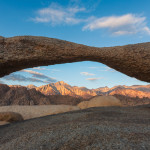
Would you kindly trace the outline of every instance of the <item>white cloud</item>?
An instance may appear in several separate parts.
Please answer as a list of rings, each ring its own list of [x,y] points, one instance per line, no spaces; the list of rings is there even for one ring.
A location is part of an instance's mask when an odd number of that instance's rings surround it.
[[[146,17],[144,16],[128,13],[130,14],[126,14],[119,16],[106,16],[99,18],[96,16],[94,16],[90,15],[86,17],[84,16],[83,18],[81,13],[88,13],[92,11],[90,11],[84,7],[80,7],[77,5],[69,5],[68,7],[64,7],[59,5],[55,3],[50,3],[52,4],[48,7],[39,9],[36,13],[36,15],[33,19],[32,17],[32,21],[40,23],[48,23],[54,26],[54,25],[63,24],[68,24],[73,25],[77,24],[84,23],[84,25],[82,29],[83,31],[87,30],[91,30],[92,31],[98,29],[106,29],[113,35],[127,35],[140,33],[145,34],[145,33],[149,35],[150,35],[150,28],[147,26]]]
[[[31,74],[42,75],[44,74],[37,72],[30,70],[20,70],[23,72],[27,72]]]
[[[5,82],[0,80],[0,84],[5,84],[3,83]]]
[[[35,78],[45,79],[47,81],[44,81],[48,83],[49,81],[49,83],[58,81],[55,79],[57,78],[53,78],[45,75],[41,73],[30,70],[20,70],[23,72],[27,72],[33,75],[31,76]]]
[[[81,7],[82,8],[77,7],[79,6],[71,7],[64,8],[55,3],[52,3],[48,8],[44,8],[37,11],[37,16],[35,18],[31,19],[36,22],[47,23],[51,23],[52,25],[65,23],[66,24],[77,24],[83,21],[84,21],[84,20],[77,17],[77,13],[82,12],[86,11],[85,10],[85,8]]]
[[[38,70],[48,70],[48,69],[40,67],[34,67],[31,69]]]
[[[146,25],[143,29],[143,31],[149,34],[150,36],[150,27],[149,29]]]
[[[96,69],[100,67],[87,67],[91,69]]]
[[[111,72],[116,72],[116,70],[114,70],[114,69],[107,66],[102,67],[104,66],[100,67],[102,66],[98,67],[87,67],[90,69],[96,69],[98,71],[103,71],[101,72],[105,71],[106,73],[106,71]]]
[[[107,17],[97,18],[93,20],[83,27],[83,30],[90,30],[92,31],[98,29],[105,28],[109,30],[112,34],[117,35],[134,34],[141,32],[145,32],[144,31],[148,34],[150,34],[150,29],[146,24],[146,17],[136,15],[132,14],[125,14],[127,15],[119,16],[111,16]]]
[[[96,81],[100,79],[104,79],[101,77],[99,78],[88,78],[85,80],[92,81]]]
[[[81,75],[88,76],[92,76],[96,74],[85,72],[80,72]]]
[[[50,83],[48,81],[44,81],[39,79],[27,77],[24,76],[19,74],[12,74],[8,75],[2,78],[5,80],[6,80],[10,81],[8,80],[12,81],[25,82],[32,82],[45,83]]]
[[[111,72],[115,72],[117,71],[109,67],[103,67],[103,70],[98,70],[101,71],[106,71]]]
[[[52,72],[50,73],[60,72],[62,70],[54,69],[48,69]]]
[[[38,70],[44,70],[51,71],[51,73],[57,72],[61,71],[57,69],[49,69],[41,67],[35,67],[31,69]],[[27,71],[26,70],[26,72],[27,72]]]

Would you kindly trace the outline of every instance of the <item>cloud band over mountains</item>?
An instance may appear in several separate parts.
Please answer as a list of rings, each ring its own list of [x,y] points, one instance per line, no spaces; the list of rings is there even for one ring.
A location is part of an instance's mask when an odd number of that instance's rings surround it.
[[[26,72],[31,74],[33,78],[35,78],[44,79],[46,83],[47,82],[48,83],[49,81],[49,83],[53,82],[57,82],[58,81],[54,78],[52,78],[41,73],[30,70],[22,70],[22,72]]]
[[[34,78],[26,77],[22,75],[18,74],[10,74],[10,75],[3,77],[3,79],[11,81],[25,82],[33,82],[42,83],[46,83],[44,81]]]
[[[23,75],[19,74],[17,74],[13,73],[2,78],[2,79],[11,81],[26,82],[30,82],[45,83],[43,84],[47,83],[48,84],[53,82],[57,82],[58,81],[54,78],[49,77],[41,73],[30,70],[21,70],[21,72],[26,72],[32,75],[32,77],[27,77]]]

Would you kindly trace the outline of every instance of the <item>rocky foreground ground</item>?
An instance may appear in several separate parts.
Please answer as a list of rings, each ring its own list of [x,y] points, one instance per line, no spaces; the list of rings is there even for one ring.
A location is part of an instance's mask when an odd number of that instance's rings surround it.
[[[81,150],[117,150],[150,150],[150,141],[149,143],[150,135],[150,105],[144,105],[146,106],[130,107],[107,107],[91,108],[83,110],[79,110],[70,112],[33,119],[28,120],[16,123],[0,126],[0,150]]]

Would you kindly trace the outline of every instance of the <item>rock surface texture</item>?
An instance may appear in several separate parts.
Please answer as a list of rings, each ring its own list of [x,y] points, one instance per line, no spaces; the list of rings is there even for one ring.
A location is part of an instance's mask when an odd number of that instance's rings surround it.
[[[140,80],[150,82],[150,43],[144,43],[132,45],[99,48],[87,46],[66,41],[50,38],[43,37],[25,36],[21,36],[17,37],[8,38],[0,37],[0,77],[2,77],[16,71],[27,68],[32,67],[57,64],[81,61],[94,61],[99,62],[105,64],[114,69],[132,77],[134,77]]]
[[[97,108],[93,108],[82,110],[75,111],[71,112],[38,118],[3,126],[0,127],[0,150],[150,150],[150,141],[149,143],[150,136],[150,117],[149,119],[150,108],[147,106],[143,106],[141,107],[121,107]]]

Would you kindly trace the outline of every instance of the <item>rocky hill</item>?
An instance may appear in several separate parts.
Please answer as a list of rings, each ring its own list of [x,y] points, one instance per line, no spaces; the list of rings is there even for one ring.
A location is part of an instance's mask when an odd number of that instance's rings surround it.
[[[146,97],[141,98],[137,97],[131,97],[122,95],[114,94],[116,95],[112,95],[119,99],[122,105],[125,106],[132,106],[143,105],[150,104],[150,99]]]
[[[76,105],[81,102],[86,100],[82,98],[78,98],[67,95],[48,95],[50,96],[46,96],[50,99],[51,104],[56,105],[63,105],[61,104],[66,105]]]
[[[9,86],[2,84],[0,84],[0,93],[2,93],[0,97],[0,105],[35,105],[50,104],[50,100],[43,94],[40,92],[36,91],[36,89],[29,89],[29,91],[26,87],[20,86]]]
[[[55,95],[50,95],[48,96],[43,94],[39,91],[38,91],[34,88],[30,89],[26,87],[20,86],[9,86],[4,84],[0,84],[0,104],[1,106],[8,105],[47,105],[52,104],[56,105],[61,104],[71,105],[75,105],[82,101],[82,98],[77,98],[69,96]]]

